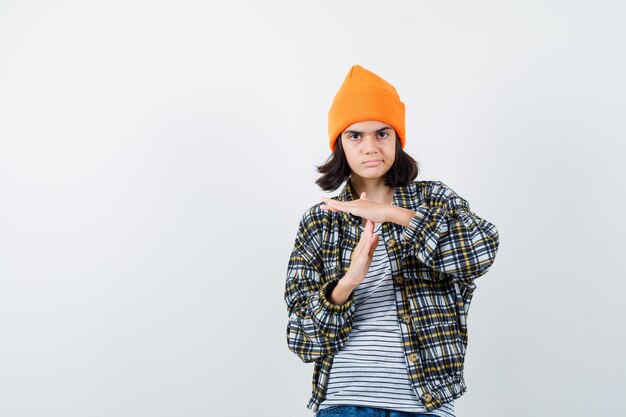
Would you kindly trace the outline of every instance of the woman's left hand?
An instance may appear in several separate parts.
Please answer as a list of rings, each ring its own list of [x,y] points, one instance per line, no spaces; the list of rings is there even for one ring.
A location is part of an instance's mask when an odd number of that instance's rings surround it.
[[[335,212],[340,211],[349,212],[356,216],[363,218],[364,220],[368,219],[376,223],[383,223],[389,221],[390,210],[394,207],[391,205],[367,200],[365,191],[363,192],[358,200],[346,201],[338,201],[331,198],[321,197],[325,204],[320,205],[320,209],[325,210],[329,210]]]

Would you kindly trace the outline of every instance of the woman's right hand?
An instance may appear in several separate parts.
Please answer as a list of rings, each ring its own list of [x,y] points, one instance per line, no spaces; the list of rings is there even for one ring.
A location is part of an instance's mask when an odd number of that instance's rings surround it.
[[[379,235],[373,233],[374,226],[374,222],[367,219],[366,223],[359,242],[352,253],[350,265],[345,275],[342,279],[347,281],[346,283],[354,287],[358,286],[364,279],[368,272],[374,252],[378,244],[379,239]]]

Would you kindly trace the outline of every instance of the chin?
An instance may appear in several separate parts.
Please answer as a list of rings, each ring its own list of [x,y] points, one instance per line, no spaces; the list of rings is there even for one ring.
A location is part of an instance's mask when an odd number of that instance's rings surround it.
[[[388,170],[370,170],[369,172],[359,173],[355,173],[360,177],[366,179],[376,179],[381,177],[385,175],[387,171]]]

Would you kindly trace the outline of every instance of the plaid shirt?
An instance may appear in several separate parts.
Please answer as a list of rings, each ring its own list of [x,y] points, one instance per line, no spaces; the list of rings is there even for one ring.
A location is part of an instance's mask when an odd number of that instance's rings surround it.
[[[499,235],[495,225],[479,217],[470,210],[468,202],[440,181],[415,181],[407,186],[395,188],[392,204],[415,211],[414,217],[407,227],[391,222],[383,223],[379,232],[389,255],[396,299],[397,316],[401,331],[409,378],[418,396],[429,411],[439,408],[444,403],[459,397],[466,391],[463,370],[467,339],[467,316],[475,285],[474,280],[488,271],[494,261],[499,244]],[[336,305],[329,302],[329,296],[337,282],[348,270],[352,253],[360,238],[361,219],[347,212],[320,210],[321,201],[303,213],[288,264],[284,296],[288,312],[286,335],[288,348],[304,362],[314,362],[312,393],[307,408],[316,412],[324,399],[334,354],[344,347],[350,335],[355,309],[352,293],[344,304]],[[333,198],[340,201],[353,201],[355,193],[349,179],[339,195]]]

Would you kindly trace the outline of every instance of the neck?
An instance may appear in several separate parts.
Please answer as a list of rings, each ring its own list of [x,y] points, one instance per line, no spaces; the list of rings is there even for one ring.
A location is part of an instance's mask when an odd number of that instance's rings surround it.
[[[366,199],[376,202],[388,204],[391,204],[393,200],[394,188],[384,184],[384,179],[382,178],[368,179],[352,175],[351,180],[352,187],[355,192],[354,198],[359,199],[362,192],[366,192]]]

